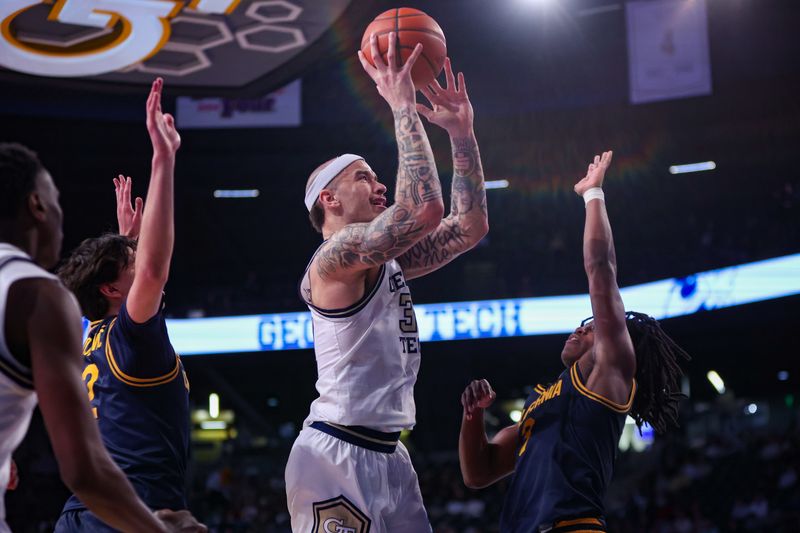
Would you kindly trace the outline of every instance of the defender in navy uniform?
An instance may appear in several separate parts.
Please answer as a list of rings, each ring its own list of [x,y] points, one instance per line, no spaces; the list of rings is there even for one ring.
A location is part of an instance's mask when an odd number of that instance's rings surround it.
[[[680,369],[678,361],[689,356],[661,330],[657,321],[644,314],[625,312],[616,279],[616,261],[611,230],[601,188],[612,154],[608,151],[589,165],[586,175],[574,188],[586,201],[586,219],[584,237],[584,262],[589,282],[590,296],[594,317],[584,320],[565,343],[561,356],[566,369],[549,385],[537,385],[528,399],[520,423],[500,430],[490,443],[484,431],[483,410],[493,402],[495,395],[486,379],[473,381],[461,396],[464,410],[459,446],[461,467],[465,484],[472,488],[485,487],[514,472],[502,514],[500,531],[507,533],[605,531],[603,501],[612,476],[619,439],[629,413],[640,427],[645,421],[660,433],[677,423]]]
[[[105,445],[115,462],[124,472],[139,496],[151,508],[186,509],[185,482],[189,442],[188,383],[182,365],[169,340],[162,305],[163,290],[167,280],[174,242],[173,190],[175,155],[181,143],[172,116],[161,113],[161,92],[163,83],[160,79],[155,82],[147,104],[147,124],[154,151],[147,201],[148,211],[142,215],[143,202],[137,198],[135,208],[130,205],[131,181],[122,176],[115,181],[120,235],[109,234],[86,240],[75,250],[59,271],[60,278],[77,297],[84,315],[92,321],[83,352],[83,376],[91,405]],[[57,532],[114,531],[89,512],[77,497],[73,496],[66,503],[56,527]]]

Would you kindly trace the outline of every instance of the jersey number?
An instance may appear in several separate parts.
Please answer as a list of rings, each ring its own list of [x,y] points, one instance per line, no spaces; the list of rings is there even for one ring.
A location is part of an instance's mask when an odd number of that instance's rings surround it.
[[[99,376],[99,370],[97,364],[91,364],[87,365],[82,374],[82,379],[86,380],[88,375],[88,381],[86,381],[88,392],[88,397],[90,402],[94,400],[95,394],[93,389],[94,385],[97,380]],[[92,406],[92,411],[95,418],[99,417],[98,416],[97,408]]]
[[[527,418],[524,423],[522,428],[521,435],[523,441],[518,454],[520,456],[522,456],[526,450],[527,445],[532,433],[535,422],[534,418]]]
[[[413,308],[413,305],[410,294],[406,293],[400,294],[399,303],[403,310],[403,317],[399,322],[401,331],[405,333],[416,333],[418,330],[416,319]]]

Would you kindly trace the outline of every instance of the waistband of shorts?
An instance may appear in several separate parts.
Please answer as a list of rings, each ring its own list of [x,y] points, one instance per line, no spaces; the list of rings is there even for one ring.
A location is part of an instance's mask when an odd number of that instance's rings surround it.
[[[328,422],[315,421],[310,424],[311,427],[348,443],[373,451],[385,453],[393,453],[397,446],[400,436],[400,432],[387,433],[360,426],[346,426]]]
[[[551,524],[544,525],[539,527],[540,533],[585,533],[606,532],[606,527],[605,520],[600,517],[583,517],[570,519],[558,520]]]

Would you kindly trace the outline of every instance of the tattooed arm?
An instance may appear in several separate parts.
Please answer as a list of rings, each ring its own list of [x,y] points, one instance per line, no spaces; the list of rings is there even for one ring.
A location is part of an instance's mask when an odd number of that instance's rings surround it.
[[[451,138],[454,172],[452,185],[450,214],[442,220],[436,229],[411,248],[398,259],[404,270],[405,278],[410,279],[424,275],[440,268],[477,244],[488,233],[488,220],[483,171],[476,139],[473,130],[473,112],[466,89],[463,74],[459,73],[457,85],[448,57],[445,67],[448,88],[442,88],[436,80],[427,88],[421,90],[433,106],[433,110],[418,104],[418,110],[430,121],[446,129]]]
[[[360,51],[359,56],[365,69],[376,83],[380,94],[387,100],[393,112],[399,155],[399,163],[394,204],[368,223],[349,224],[332,235],[315,257],[314,275],[324,281],[350,282],[368,269],[376,267],[400,255],[438,226],[443,214],[442,192],[431,147],[415,106],[415,92],[410,72],[423,47],[419,44],[403,67],[396,66],[396,40],[393,33],[389,37],[388,62],[383,62],[377,50],[377,41],[373,35],[371,42],[375,67],[371,66]]]

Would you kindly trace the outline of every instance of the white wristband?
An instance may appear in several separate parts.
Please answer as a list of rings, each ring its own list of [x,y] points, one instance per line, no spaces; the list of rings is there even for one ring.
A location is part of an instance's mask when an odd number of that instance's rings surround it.
[[[602,189],[598,187],[588,189],[583,195],[583,198],[586,206],[590,201],[597,199],[604,201],[604,193]]]

